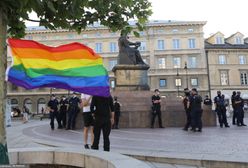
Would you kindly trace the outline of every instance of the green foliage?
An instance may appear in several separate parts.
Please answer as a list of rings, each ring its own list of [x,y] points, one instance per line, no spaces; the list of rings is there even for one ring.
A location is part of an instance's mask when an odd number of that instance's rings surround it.
[[[142,31],[146,22],[148,18],[152,13],[151,8],[151,3],[147,0],[0,0],[0,10],[2,10],[6,20],[8,27],[8,32],[10,36],[19,38],[25,35],[25,28],[24,20],[31,20],[28,14],[33,11],[36,13],[38,18],[37,22],[39,22],[41,26],[45,26],[46,28],[54,30],[59,28],[70,29],[76,30],[79,34],[86,26],[95,22],[98,22],[103,25],[109,27],[111,31],[115,31],[122,30],[125,32],[131,32],[133,28],[129,26],[128,22],[131,18],[138,21],[137,26],[139,31]]]

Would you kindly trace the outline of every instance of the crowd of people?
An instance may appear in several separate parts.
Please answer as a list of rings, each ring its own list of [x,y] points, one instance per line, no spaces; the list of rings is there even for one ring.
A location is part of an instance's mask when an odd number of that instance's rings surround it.
[[[185,95],[183,99],[184,108],[186,113],[186,123],[183,129],[183,130],[187,131],[191,126],[191,131],[196,132],[196,131],[201,132],[202,130],[202,118],[201,120],[203,110],[202,109],[201,105],[202,103],[202,99],[200,95],[198,95],[197,91],[194,87],[191,91],[187,88],[184,89]],[[244,124],[244,100],[240,97],[241,93],[239,90],[238,92],[234,91],[231,99],[233,111],[233,115],[232,122],[233,125],[242,126],[246,126],[246,124]],[[220,93],[222,92],[221,91],[217,91],[217,96],[214,97],[214,110],[216,113],[220,127],[223,128],[223,127],[228,128],[230,127],[227,120],[227,112],[226,108],[228,105],[225,100],[225,95]],[[212,101],[207,94],[203,102],[203,103],[212,107]]]

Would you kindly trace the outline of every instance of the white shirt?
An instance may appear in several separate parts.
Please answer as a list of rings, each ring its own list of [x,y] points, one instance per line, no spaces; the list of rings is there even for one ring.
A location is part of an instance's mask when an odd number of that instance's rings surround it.
[[[92,95],[83,94],[82,93],[81,98],[85,100],[82,100],[83,102],[88,100],[91,96]],[[90,112],[90,108],[91,98],[88,105],[89,106],[84,106],[83,108],[83,112]]]

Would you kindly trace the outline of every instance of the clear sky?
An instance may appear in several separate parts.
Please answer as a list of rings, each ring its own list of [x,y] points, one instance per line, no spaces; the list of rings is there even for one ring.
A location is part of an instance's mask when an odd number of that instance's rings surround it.
[[[204,37],[209,37],[210,35],[220,31],[227,37],[237,32],[238,31],[242,33],[248,38],[248,0],[149,0],[152,4],[153,15],[149,19],[156,20],[167,20],[190,21],[207,21],[207,23],[204,27]],[[37,23],[27,23],[27,26],[37,25]]]
[[[207,21],[207,23],[204,27],[204,37],[208,37],[213,34],[219,31],[223,33],[226,38],[238,31],[245,35],[245,37],[248,37],[248,0],[149,0],[152,4],[153,15],[149,19],[156,20],[168,20],[191,21]]]

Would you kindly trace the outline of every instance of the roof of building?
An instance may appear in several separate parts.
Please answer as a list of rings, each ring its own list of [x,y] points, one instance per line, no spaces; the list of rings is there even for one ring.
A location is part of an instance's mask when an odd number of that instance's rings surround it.
[[[149,20],[149,22],[145,25],[150,26],[163,26],[168,25],[166,26],[181,25],[205,25],[206,23],[206,21],[184,21],[166,20]],[[37,32],[42,31],[46,31],[49,29],[47,29],[43,26],[31,26],[26,28],[26,31],[35,31]],[[93,24],[86,27],[89,29],[94,28],[92,29],[101,28],[105,29],[108,28],[104,26],[97,22],[96,22]],[[138,22],[136,21],[129,21],[129,24],[132,26],[136,26],[134,25]],[[57,29],[59,30],[66,31],[63,29]],[[50,29],[49,31],[51,31]],[[67,31],[69,31],[68,29]]]
[[[248,49],[248,43],[240,44],[231,44],[226,42],[223,44],[211,44],[205,40],[205,49]]]

